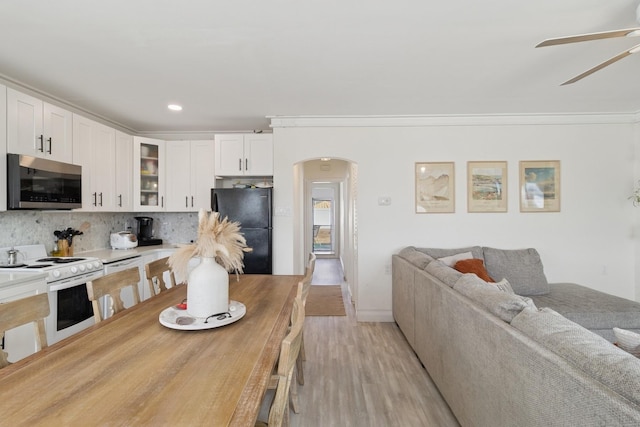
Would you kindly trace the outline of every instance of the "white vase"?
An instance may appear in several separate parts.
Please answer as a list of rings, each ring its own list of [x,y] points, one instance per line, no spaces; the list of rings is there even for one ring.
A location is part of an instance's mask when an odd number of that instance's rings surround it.
[[[227,271],[212,258],[203,257],[199,265],[194,268],[189,274],[187,284],[187,313],[194,317],[205,318],[215,314],[227,312],[229,309],[229,276]]]

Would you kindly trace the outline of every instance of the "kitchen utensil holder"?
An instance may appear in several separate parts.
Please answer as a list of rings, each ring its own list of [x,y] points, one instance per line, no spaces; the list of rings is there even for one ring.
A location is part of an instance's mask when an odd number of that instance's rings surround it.
[[[58,246],[60,254],[60,256],[73,256],[73,247],[69,245],[69,243],[66,239],[62,239],[58,241]]]

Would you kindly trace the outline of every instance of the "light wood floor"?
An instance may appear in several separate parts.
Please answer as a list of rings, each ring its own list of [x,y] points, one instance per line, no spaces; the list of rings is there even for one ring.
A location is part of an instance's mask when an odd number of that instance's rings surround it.
[[[344,276],[344,273],[339,260],[335,258],[317,258],[312,279],[312,285],[331,285],[342,284]]]
[[[323,317],[307,317],[305,321],[305,343],[307,359],[304,367],[305,385],[299,387],[300,414],[291,414],[291,425],[295,427],[330,426],[453,426],[459,425],[395,323],[358,323],[355,319],[355,310],[346,296],[346,288],[343,283],[343,296],[346,302],[347,316]],[[331,284],[320,278],[323,284]]]

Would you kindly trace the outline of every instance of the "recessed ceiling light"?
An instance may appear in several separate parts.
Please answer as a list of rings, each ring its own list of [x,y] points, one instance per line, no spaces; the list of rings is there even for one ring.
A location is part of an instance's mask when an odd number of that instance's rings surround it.
[[[182,110],[182,106],[175,104],[169,104],[167,108],[173,111],[180,111]]]

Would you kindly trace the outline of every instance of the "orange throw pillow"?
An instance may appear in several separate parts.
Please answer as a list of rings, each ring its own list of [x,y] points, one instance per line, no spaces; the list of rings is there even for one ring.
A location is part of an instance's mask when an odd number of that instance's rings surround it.
[[[481,279],[487,282],[494,283],[496,282],[489,275],[487,271],[484,266],[484,263],[482,259],[465,259],[457,262],[454,266],[455,269],[463,273],[472,273],[477,275]]]

